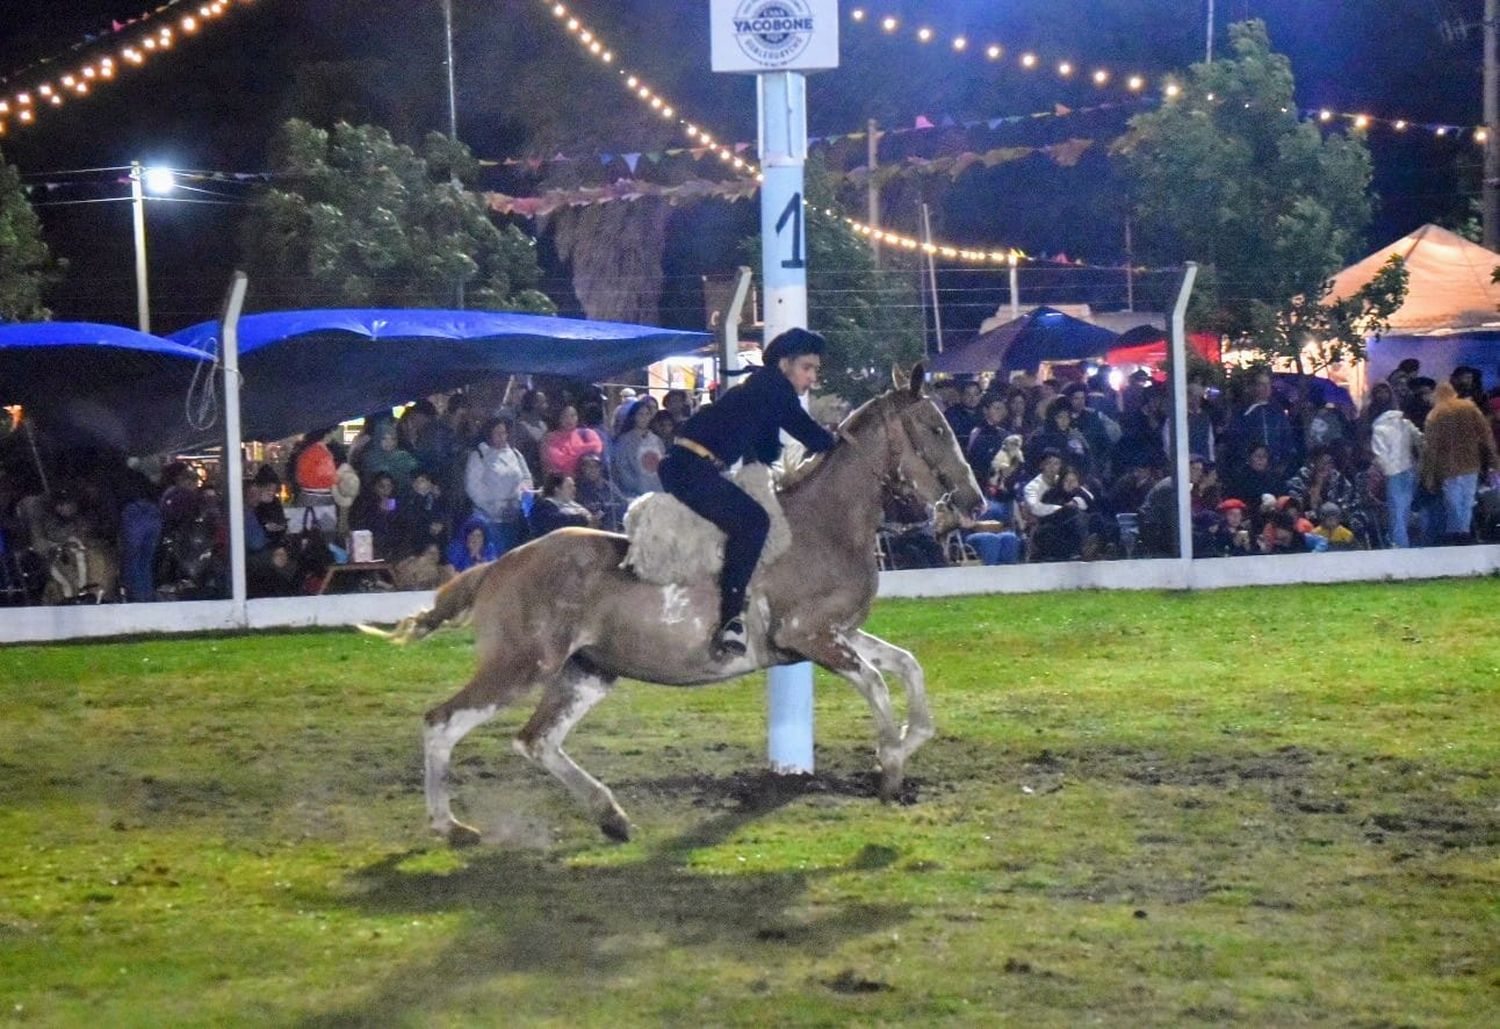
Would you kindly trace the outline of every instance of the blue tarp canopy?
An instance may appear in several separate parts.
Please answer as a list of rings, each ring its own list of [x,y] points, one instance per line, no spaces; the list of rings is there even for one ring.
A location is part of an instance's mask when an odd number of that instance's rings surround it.
[[[553,374],[594,382],[672,356],[694,352],[710,342],[709,334],[618,323],[512,313],[415,309],[324,309],[255,314],[242,318],[239,327],[243,431],[245,439],[277,439],[499,374]],[[219,322],[206,322],[171,335],[171,341],[211,354],[218,344]]]
[[[195,370],[208,370],[201,352],[163,338],[112,325],[80,322],[0,323],[0,403],[23,405],[35,420],[66,444],[101,444],[136,453],[155,449],[171,436],[169,430],[186,431],[184,403]]]
[[[931,364],[934,371],[952,374],[1023,371],[1034,372],[1043,361],[1077,361],[1104,356],[1119,337],[1114,333],[1049,307],[1041,306],[1018,319],[1007,323],[934,357]]]

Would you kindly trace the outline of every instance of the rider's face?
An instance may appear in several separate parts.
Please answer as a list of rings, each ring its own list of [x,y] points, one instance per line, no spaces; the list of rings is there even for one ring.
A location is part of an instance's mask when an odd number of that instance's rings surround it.
[[[821,357],[813,354],[806,354],[793,358],[782,358],[779,363],[780,369],[787,376],[798,396],[805,395],[817,381],[821,365]]]

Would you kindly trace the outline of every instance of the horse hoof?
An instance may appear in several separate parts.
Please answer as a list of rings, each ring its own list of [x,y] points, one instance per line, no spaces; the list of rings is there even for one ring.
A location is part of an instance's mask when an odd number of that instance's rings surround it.
[[[630,838],[630,825],[624,814],[616,810],[608,813],[599,820],[599,827],[606,837],[613,842],[622,843],[628,842]]]
[[[447,841],[450,846],[456,849],[472,847],[481,843],[483,838],[478,829],[456,821],[446,832]]]
[[[882,802],[888,804],[897,802],[900,798],[905,775],[901,772],[887,773],[882,776],[879,792],[879,797]]]

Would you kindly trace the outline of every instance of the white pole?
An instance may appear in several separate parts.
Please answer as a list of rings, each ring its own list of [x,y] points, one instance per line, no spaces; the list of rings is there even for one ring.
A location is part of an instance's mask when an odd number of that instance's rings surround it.
[[[1020,299],[1018,281],[1018,258],[1013,250],[1008,257],[1009,271],[1009,280],[1011,319],[1014,320],[1020,318]]]
[[[138,329],[144,333],[150,333],[150,318],[148,292],[143,183],[143,168],[139,162],[133,161],[130,167],[130,179],[131,191],[138,321]]]
[[[1189,478],[1189,432],[1187,406],[1187,351],[1185,327],[1185,314],[1198,269],[1197,263],[1187,262],[1171,321],[1171,372],[1173,392],[1173,428],[1179,558],[1185,569],[1192,560],[1191,505]]]
[[[739,331],[745,303],[748,296],[752,280],[752,270],[747,266],[737,267],[735,287],[731,302],[725,314],[722,365],[724,371],[738,371],[744,365],[739,352]],[[721,380],[721,392],[725,385]]]
[[[943,352],[943,335],[935,271],[935,261],[933,253],[930,248],[927,252],[928,276],[933,308],[933,314],[938,354]],[[931,248],[932,242],[929,205],[923,201],[922,212],[924,231],[924,243]]]
[[[1211,64],[1213,60],[1214,22],[1214,0],[1207,0],[1206,57],[1206,63]]]
[[[232,618],[237,625],[248,626],[243,478],[243,453],[241,435],[238,324],[247,290],[248,278],[243,271],[234,271],[221,322],[222,357],[224,380],[225,440],[225,486],[229,503],[229,533],[230,541]]]
[[[803,73],[784,71],[757,74],[760,147],[764,179],[761,190],[762,275],[764,287],[764,337],[768,342],[789,329],[807,327],[806,246],[804,199],[804,169],[807,147],[806,114],[806,79]],[[814,769],[814,728],[812,665],[805,662],[793,665],[773,667],[768,674],[768,760],[772,771],[781,774],[811,774]]]

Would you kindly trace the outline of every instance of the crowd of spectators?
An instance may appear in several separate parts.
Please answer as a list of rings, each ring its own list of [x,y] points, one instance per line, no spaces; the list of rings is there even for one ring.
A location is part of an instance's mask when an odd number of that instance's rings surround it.
[[[338,426],[308,432],[278,459],[253,466],[244,488],[247,579],[252,596],[287,596],[322,592],[336,566],[381,566],[397,588],[426,588],[546,532],[571,525],[618,529],[629,501],[661,487],[656,473],[678,425],[692,413],[692,397],[675,389],[657,401],[624,388],[611,404],[596,386],[558,383],[551,392],[530,388],[481,407],[466,393],[366,417],[348,447]],[[1315,400],[1309,390],[1279,391],[1273,376],[1259,371],[1223,392],[1191,373],[1187,383],[1191,538],[1195,558],[1457,543],[1500,539],[1500,390],[1487,394],[1479,371],[1464,367],[1437,383],[1409,361],[1371,389],[1363,412]],[[976,518],[889,501],[879,549],[885,568],[1171,556],[1177,553],[1177,486],[1171,471],[1170,388],[1143,370],[1113,391],[1102,373],[1087,381],[943,382],[936,395],[986,494],[987,509]],[[228,594],[227,502],[210,466],[179,460],[162,465],[94,452],[37,453],[11,438],[0,458],[0,602],[61,603],[215,598]]]
[[[619,529],[626,505],[637,496],[659,488],[655,470],[678,424],[692,413],[691,397],[684,391],[668,392],[663,406],[627,387],[607,419],[605,393],[595,386],[561,383],[555,397],[531,388],[481,411],[464,392],[444,398],[442,411],[430,400],[419,400],[396,416],[387,410],[369,415],[346,448],[338,426],[312,431],[293,443],[284,460],[259,463],[244,482],[247,585],[252,598],[320,593],[336,566],[383,567],[391,575],[367,583],[431,589],[456,572],[495,558],[533,537],[567,525]],[[73,452],[41,463],[14,447],[0,474],[0,600],[11,603],[67,603],[217,598],[229,595],[227,503],[206,465],[179,460],[159,467],[113,454]]]
[[[1420,375],[1420,364],[1408,361],[1371,389],[1362,413],[1318,396],[1322,381],[1257,371],[1243,375],[1227,390],[1210,389],[1206,371],[1188,374],[1189,499],[1193,556],[1216,557],[1500,541],[1500,388],[1487,393],[1479,370],[1461,366],[1443,383]],[[979,518],[941,527],[935,517],[922,522],[898,504],[888,507],[883,545],[890,567],[922,567],[965,562],[1064,561],[1178,554],[1177,487],[1169,459],[1174,435],[1169,384],[1141,370],[1115,391],[1103,371],[1086,381],[948,382],[938,386],[938,399],[986,495],[987,509]]]

